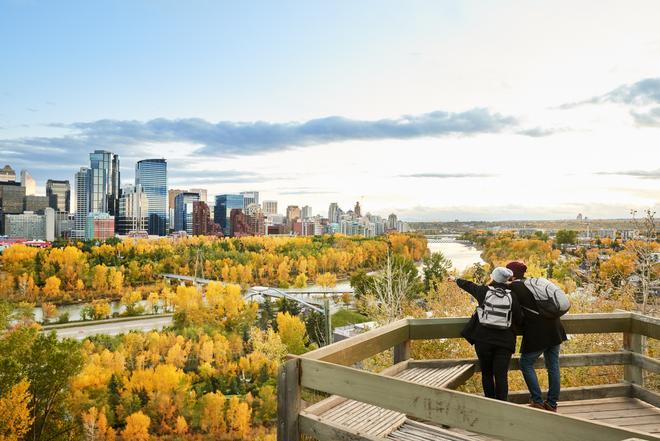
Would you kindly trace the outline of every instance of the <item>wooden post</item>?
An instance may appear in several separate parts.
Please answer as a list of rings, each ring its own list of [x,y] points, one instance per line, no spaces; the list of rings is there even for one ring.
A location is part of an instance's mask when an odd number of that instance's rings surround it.
[[[624,366],[624,380],[631,383],[643,386],[643,378],[642,369],[633,357],[630,364]],[[642,354],[642,334],[624,332],[623,337],[624,350],[629,351],[633,353]]]
[[[325,333],[326,345],[329,345],[333,343],[333,339],[331,321],[331,312],[328,298],[324,300],[324,305],[323,310],[324,308],[325,328]]]
[[[394,346],[394,350],[393,363],[397,364],[403,361],[410,359],[410,346],[411,340],[406,340]]]
[[[300,388],[300,359],[295,358],[287,361],[281,366],[278,376],[278,420],[277,441],[299,441],[300,437],[298,421],[301,405]]]

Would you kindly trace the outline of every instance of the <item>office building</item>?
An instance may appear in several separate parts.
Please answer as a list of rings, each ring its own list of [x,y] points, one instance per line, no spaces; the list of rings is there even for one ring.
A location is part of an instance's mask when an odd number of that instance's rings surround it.
[[[109,215],[108,213],[96,212],[91,212],[86,216],[85,234],[84,236],[86,240],[105,240],[114,236],[115,230],[115,221],[114,216]]]
[[[16,182],[16,174],[12,167],[10,165],[6,165],[1,169],[0,170],[0,182]]]
[[[278,205],[277,201],[271,200],[264,200],[262,204],[263,212],[266,215],[273,215],[277,214]]]
[[[25,193],[25,188],[21,186],[19,182],[11,181],[6,182],[0,182],[0,208],[3,214],[19,214],[23,212]]]
[[[45,209],[49,207],[49,197],[45,196],[26,195],[24,199],[24,204],[23,211],[28,211],[43,214]]]
[[[188,191],[195,193],[198,193],[200,197],[200,201],[207,203],[208,203],[208,193],[207,189],[197,188],[192,188]]]
[[[149,213],[150,206],[148,196],[141,185],[128,185],[122,190],[122,194],[119,201],[119,214],[116,220],[116,225],[117,233],[121,235],[138,234],[143,234],[148,232],[149,222],[150,218]]]
[[[46,207],[44,214],[38,214],[29,211],[21,214],[11,214],[6,216],[6,235],[11,238],[18,238],[30,240],[40,240],[53,241],[55,238],[55,212],[51,207]]]
[[[120,167],[119,156],[110,152],[102,150],[95,150],[90,156],[90,201],[89,212],[109,213],[112,217],[118,214],[118,206],[120,187]]]
[[[72,237],[73,230],[75,229],[75,220],[74,216],[66,212],[55,211],[55,238],[65,238],[67,239]]]
[[[330,223],[339,223],[340,217],[340,210],[337,203],[335,202],[334,202],[330,204],[328,212],[328,219]]]
[[[245,192],[241,192],[240,195],[242,195],[244,199],[244,207],[243,205],[244,212],[250,204],[255,204],[259,205],[259,192],[257,191],[247,191]]]
[[[188,234],[192,234],[192,219],[193,209],[192,202],[199,201],[200,197],[199,193],[187,192],[181,192],[175,197],[174,220],[174,231],[186,231],[190,230]]]
[[[354,214],[356,218],[358,218],[362,217],[361,211],[361,207],[359,202],[360,201],[356,202],[354,209]]]
[[[397,228],[398,220],[397,215],[392,213],[388,217],[388,223],[387,221],[388,229],[391,230],[396,230]]]
[[[146,196],[148,201],[148,210],[145,214],[148,219],[148,234],[162,236],[167,234],[168,197],[167,186],[167,163],[165,159],[146,159],[137,162],[135,170],[135,188],[140,187]]]
[[[46,195],[49,199],[49,206],[57,211],[69,213],[71,210],[70,204],[71,192],[70,184],[68,180],[55,180],[49,179],[46,184]]]
[[[84,238],[87,221],[87,216],[90,211],[90,197],[91,171],[88,167],[81,167],[79,171],[75,174],[74,181],[76,201],[75,226],[71,236],[78,238]]]
[[[286,213],[286,220],[290,228],[292,224],[301,217],[301,212],[300,208],[296,205],[289,205],[291,206],[287,206]]]
[[[36,189],[36,183],[32,176],[31,176],[27,170],[23,169],[20,173],[21,179],[21,185],[26,189],[26,195],[35,195]]]
[[[212,222],[210,219],[210,211],[208,206],[205,202],[200,200],[192,202],[192,235],[207,235],[211,234],[212,228],[211,226]]]
[[[220,225],[225,236],[231,236],[232,232],[230,218],[232,209],[238,209],[242,211],[244,207],[244,199],[243,195],[237,194],[224,194],[222,195],[217,195],[215,199],[214,222]]]
[[[174,232],[174,219],[175,199],[177,195],[186,191],[182,189],[169,189],[168,192],[168,229]]]
[[[305,206],[303,206],[302,209],[301,215],[303,220],[305,220],[309,219],[313,217],[312,211],[312,207],[307,205]]]

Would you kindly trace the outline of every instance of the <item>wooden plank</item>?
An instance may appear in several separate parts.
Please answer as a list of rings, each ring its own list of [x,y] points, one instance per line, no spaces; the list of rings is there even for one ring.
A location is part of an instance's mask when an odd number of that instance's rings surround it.
[[[632,353],[632,359],[635,365],[639,366],[641,368],[650,372],[656,373],[660,373],[660,360],[655,359],[642,354]]]
[[[398,379],[382,376],[352,368],[303,358],[301,362],[302,369],[301,384],[305,387],[343,396],[401,412],[419,419],[516,441],[526,441],[530,439],[537,441],[556,441],[556,427],[562,427],[562,441],[582,441],[588,439],[597,439],[601,441],[619,441],[626,438],[636,437],[649,440],[660,438],[636,431],[588,421],[581,419],[467,394],[446,389],[433,388]]]
[[[635,313],[631,313],[631,332],[640,334],[649,337],[656,339],[660,339],[660,320],[659,318],[647,316]]]
[[[631,312],[614,312],[612,313],[580,314],[568,314],[563,316],[561,320],[566,332],[570,334],[599,333],[611,333],[626,332],[631,329]]]
[[[620,417],[616,418],[603,419],[600,421],[610,424],[621,426],[623,427],[633,425],[639,424],[660,423],[660,413],[655,413],[657,414],[646,416]]]
[[[632,360],[631,352],[625,351],[617,352],[592,353],[572,354],[560,354],[560,364],[561,368],[568,367],[597,366],[622,365],[630,364]],[[409,368],[447,368],[459,365],[471,363],[476,364],[476,372],[480,372],[480,369],[477,358],[469,358],[471,359],[435,360],[410,360]],[[519,357],[512,357],[510,365],[510,370],[519,370]],[[544,368],[544,357],[540,357],[535,363],[535,368]]]
[[[461,337],[460,333],[469,320],[469,317],[460,317],[456,318],[419,319],[409,319],[410,329],[410,339],[427,339],[450,338],[456,338]]]
[[[632,396],[656,407],[660,407],[660,396],[657,392],[651,391],[640,386],[635,384],[631,384]]]
[[[319,441],[383,441],[383,438],[367,434],[359,434],[354,431],[329,420],[325,420],[321,417],[304,412],[299,415],[300,432]]]
[[[292,359],[285,362],[281,367],[278,376],[278,422],[277,441],[298,441],[300,437],[298,425],[298,415],[301,409],[300,390],[300,359]]]
[[[631,352],[631,355],[636,353],[639,354],[642,352],[642,335],[637,333],[624,332],[623,337],[623,341],[624,349]],[[642,368],[636,364],[629,364],[624,367],[624,380],[638,385],[643,386],[643,377]]]
[[[448,379],[440,386],[450,389],[455,389],[462,385],[469,379],[473,376],[476,368],[474,364],[470,364],[460,368]]]
[[[630,383],[617,383],[619,384],[602,385],[562,388],[560,396],[560,407],[563,403],[572,401],[616,397],[627,397],[631,396],[631,387]],[[515,391],[509,393],[508,398],[509,402],[520,404],[525,404],[530,402],[529,391]]]
[[[342,365],[351,365],[379,353],[391,348],[400,343],[409,339],[409,331],[408,320],[404,319],[390,324],[318,349],[307,353],[300,358],[319,360],[330,362]]]
[[[393,360],[394,358],[394,364],[396,364],[411,358],[411,340],[405,340],[404,342],[400,343],[394,347]]]
[[[626,417],[647,416],[658,415],[657,411],[651,407],[646,408],[633,408],[609,410],[600,410],[597,408],[590,412],[590,411],[571,413],[566,413],[564,414],[586,419],[598,421],[604,419]]]

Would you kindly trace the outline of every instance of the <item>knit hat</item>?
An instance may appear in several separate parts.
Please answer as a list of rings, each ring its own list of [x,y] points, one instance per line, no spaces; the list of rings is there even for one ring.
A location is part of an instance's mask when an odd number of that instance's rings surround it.
[[[524,263],[516,261],[512,261],[506,265],[506,268],[510,269],[513,273],[513,274],[516,279],[520,279],[524,277],[527,267]]]
[[[498,267],[493,270],[491,274],[491,278],[496,282],[503,283],[507,282],[510,277],[513,276],[513,272],[509,269],[502,267]]]

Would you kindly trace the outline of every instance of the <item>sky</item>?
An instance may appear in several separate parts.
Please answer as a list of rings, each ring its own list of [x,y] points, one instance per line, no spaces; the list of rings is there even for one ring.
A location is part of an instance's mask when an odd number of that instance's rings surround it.
[[[76,170],[89,164],[89,152],[100,148],[120,154],[123,185],[133,181],[135,161],[159,156],[168,159],[169,188],[207,188],[210,195],[258,190],[262,199],[277,199],[282,212],[287,205],[311,205],[315,213],[326,214],[330,201],[348,209],[359,200],[364,211],[384,215],[394,212],[406,220],[486,220],[574,218],[579,212],[592,218],[626,218],[631,209],[659,209],[660,189],[660,3],[656,1],[351,1],[319,2],[123,1],[74,1],[0,0],[0,164],[28,170],[37,180],[38,191],[44,192],[46,178],[72,180]]]

